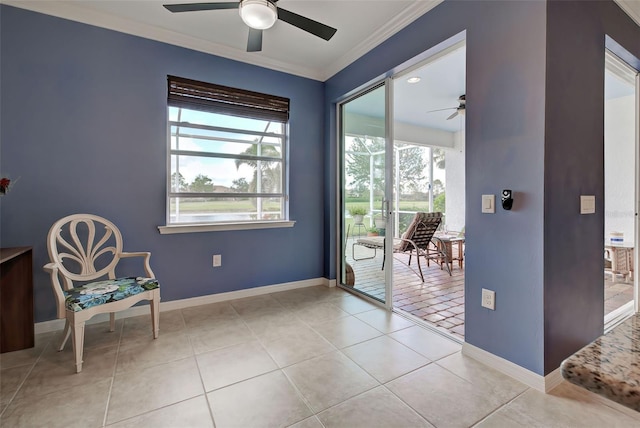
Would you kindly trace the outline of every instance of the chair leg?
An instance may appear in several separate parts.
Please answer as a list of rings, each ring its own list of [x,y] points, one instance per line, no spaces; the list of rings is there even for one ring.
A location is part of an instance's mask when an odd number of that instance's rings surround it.
[[[70,332],[71,332],[70,328],[70,324],[68,320],[65,320],[65,325],[63,333],[63,338],[60,345],[58,349],[59,352],[63,350],[70,336]]]
[[[114,332],[115,330],[115,314],[116,313],[112,312],[110,314],[110,332]]]
[[[444,266],[448,269],[447,270],[450,276],[452,276],[452,271],[451,271],[449,258],[446,251],[442,252],[441,253],[441,260],[445,261],[444,262]],[[441,270],[443,269],[443,265],[441,261]],[[452,261],[451,264],[452,266]]]
[[[159,334],[159,302],[160,300],[157,294],[150,303],[152,322],[153,335],[154,339],[157,339]]]
[[[75,358],[76,369],[76,373],[80,373],[82,371],[83,357],[84,330],[85,326],[85,321],[73,324],[73,332],[72,339],[73,347]]]
[[[424,278],[423,273],[421,267],[420,261],[420,257],[418,254],[416,257],[420,275],[422,281],[424,284]]]

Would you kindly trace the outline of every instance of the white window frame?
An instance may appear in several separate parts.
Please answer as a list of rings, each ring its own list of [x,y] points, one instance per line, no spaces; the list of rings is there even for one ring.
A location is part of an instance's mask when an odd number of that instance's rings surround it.
[[[220,108],[215,106],[212,111],[206,106],[188,104],[190,100],[186,99],[186,104],[171,99],[171,93],[179,93],[182,88],[175,89],[175,81],[191,84],[208,86],[206,83],[168,76],[169,84],[169,99],[167,109],[167,142],[166,199],[166,225],[157,227],[161,234],[165,234],[235,230],[291,227],[296,223],[289,218],[288,147],[288,138],[289,132],[288,112],[286,121],[279,119],[271,121],[283,124],[283,134],[277,134],[244,129],[225,128],[218,125],[194,124],[171,119],[169,112],[170,108],[184,108],[189,110],[211,112],[219,115],[238,116],[251,118],[259,120],[271,120],[260,115],[261,111],[259,107],[239,105],[246,113],[239,114],[232,110],[230,115],[225,109],[225,104]],[[172,168],[171,159],[175,156],[186,156],[222,159],[248,159],[258,161],[271,161],[275,159],[265,156],[250,156],[212,152],[197,152],[172,148],[172,130],[181,128],[201,129],[213,131],[220,131],[259,137],[261,142],[263,137],[275,137],[280,139],[282,157],[277,159],[281,164],[281,191],[276,193],[242,193],[243,197],[252,198],[276,197],[281,198],[281,219],[273,220],[262,219],[256,220],[193,222],[171,222],[171,199],[179,197],[188,197],[228,198],[234,194],[214,192],[195,193],[189,192],[173,192],[171,182]],[[247,93],[269,97],[268,95],[250,92],[238,89],[240,96]],[[214,85],[210,86],[233,92],[236,89]],[[252,111],[257,111],[256,116],[251,116]],[[260,203],[257,210],[260,212]]]

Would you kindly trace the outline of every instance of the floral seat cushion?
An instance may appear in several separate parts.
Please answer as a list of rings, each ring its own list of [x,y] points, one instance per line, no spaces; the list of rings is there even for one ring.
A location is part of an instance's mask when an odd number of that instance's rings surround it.
[[[159,288],[159,283],[155,278],[133,277],[126,277],[122,278],[94,282],[66,291],[65,305],[67,309],[76,312],[96,306],[121,300],[134,295],[147,291]]]

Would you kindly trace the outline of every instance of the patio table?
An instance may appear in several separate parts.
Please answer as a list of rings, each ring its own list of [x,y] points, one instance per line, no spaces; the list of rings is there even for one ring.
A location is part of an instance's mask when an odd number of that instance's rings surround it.
[[[452,269],[454,260],[458,261],[459,268],[463,268],[464,253],[464,249],[465,237],[457,234],[453,235],[449,235],[445,233],[436,232],[435,237],[439,238],[439,240],[436,240],[438,246],[442,246],[441,250],[446,253],[450,264],[450,268]],[[456,244],[457,248],[457,257],[453,258],[453,244]],[[440,264],[445,263],[445,261],[441,259]]]

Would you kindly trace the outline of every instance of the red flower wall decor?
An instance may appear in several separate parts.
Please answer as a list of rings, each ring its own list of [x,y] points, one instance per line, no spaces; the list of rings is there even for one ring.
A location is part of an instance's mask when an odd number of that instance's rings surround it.
[[[11,181],[9,178],[4,177],[0,179],[0,195],[5,195],[9,188]]]

